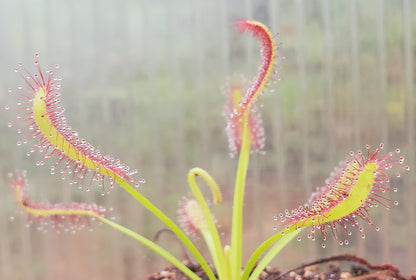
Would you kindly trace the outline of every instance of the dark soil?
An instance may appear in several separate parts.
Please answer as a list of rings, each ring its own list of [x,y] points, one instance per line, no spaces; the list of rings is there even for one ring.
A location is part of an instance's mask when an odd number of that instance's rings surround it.
[[[261,280],[341,280],[347,279],[362,280],[388,280],[392,279],[403,280],[416,280],[416,274],[406,278],[400,274],[398,269],[391,264],[377,265],[372,265],[366,260],[350,254],[343,254],[326,258],[320,259],[314,262],[304,264],[292,270],[284,272],[280,271],[276,268],[266,268],[258,279]],[[147,280],[189,280],[189,278],[176,268],[171,266],[147,278]],[[192,264],[190,261],[184,261],[184,264],[198,275],[201,279],[205,280],[209,279],[199,265]],[[340,267],[347,267],[347,269],[343,269]]]

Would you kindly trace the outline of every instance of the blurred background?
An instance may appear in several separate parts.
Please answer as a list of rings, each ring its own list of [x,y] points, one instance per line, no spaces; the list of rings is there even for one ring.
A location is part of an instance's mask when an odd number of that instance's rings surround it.
[[[15,105],[17,97],[6,90],[24,84],[14,70],[20,61],[33,73],[34,54],[39,52],[41,65],[46,69],[59,65],[58,75],[63,77],[61,102],[70,125],[104,154],[111,154],[139,171],[139,176],[147,181],[139,190],[175,220],[178,199],[190,193],[186,181],[187,170],[198,165],[210,172],[222,188],[225,202],[214,208],[225,244],[229,242],[232,192],[237,159],[230,159],[222,114],[224,103],[221,87],[229,76],[236,72],[250,78],[256,73],[260,58],[258,43],[247,34],[239,34],[231,23],[239,19],[255,19],[269,26],[280,46],[277,70],[280,81],[262,95],[260,103],[267,138],[266,155],[254,154],[251,158],[245,204],[245,259],[261,241],[273,234],[273,216],[303,204],[317,186],[322,186],[332,169],[351,152],[385,143],[385,153],[399,147],[412,169],[392,183],[400,190],[389,197],[401,203],[389,211],[379,207],[372,212],[373,221],[383,229],[379,232],[367,227],[364,241],[355,229],[348,246],[339,246],[330,237],[325,249],[321,249],[322,240],[310,241],[303,232],[301,242],[293,241],[272,263],[284,271],[306,262],[340,253],[355,253],[375,264],[392,263],[407,275],[416,269],[415,215],[416,121],[415,100],[416,2],[411,0],[389,1],[378,0],[306,1],[278,0],[262,1],[212,0],[68,1],[0,0],[1,73],[0,78],[0,172],[2,176],[0,189],[0,279],[34,279],[142,279],[166,266],[167,262],[127,237],[105,226],[94,225],[81,232],[56,234],[52,229],[27,226],[26,215],[20,215],[6,180],[7,174],[15,169],[27,169],[32,200],[58,202],[80,201],[95,202],[113,210],[113,214],[118,222],[151,238],[163,226],[120,188],[116,188],[108,195],[102,196],[99,186],[92,186],[90,192],[85,192],[50,174],[49,167],[54,161],[39,168],[34,164],[40,155],[25,156],[31,145],[17,147],[16,142],[22,137],[6,125],[16,117],[14,110],[4,111],[4,105]],[[172,236],[166,233],[159,242],[182,258],[181,248]],[[197,239],[197,244],[203,248],[204,243]]]

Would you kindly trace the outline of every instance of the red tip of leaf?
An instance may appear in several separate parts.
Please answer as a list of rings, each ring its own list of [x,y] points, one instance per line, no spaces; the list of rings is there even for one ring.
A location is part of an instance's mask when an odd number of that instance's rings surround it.
[[[250,109],[252,105],[258,98],[270,77],[273,73],[273,64],[276,57],[276,47],[272,35],[266,26],[259,22],[248,20],[243,20],[235,23],[235,24],[240,32],[248,31],[260,42],[261,46],[261,50],[262,62],[258,69],[257,74],[248,88],[241,105],[242,110],[240,115],[237,117],[240,118]]]

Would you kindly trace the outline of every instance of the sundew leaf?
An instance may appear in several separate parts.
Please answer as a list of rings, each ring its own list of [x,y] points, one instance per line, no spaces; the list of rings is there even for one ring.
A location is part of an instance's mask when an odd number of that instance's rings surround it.
[[[388,191],[397,191],[397,188],[390,186],[390,177],[399,176],[399,172],[393,175],[387,171],[391,169],[400,169],[409,170],[409,166],[402,166],[405,157],[394,157],[395,152],[391,152],[383,156],[379,155],[383,147],[382,143],[376,150],[370,152],[370,148],[367,144],[367,153],[358,152],[357,154],[350,152],[350,158],[340,164],[326,181],[326,185],[318,189],[312,196],[308,203],[291,211],[287,210],[279,215],[282,222],[288,225],[289,228],[303,228],[312,226],[308,237],[314,240],[316,231],[321,231],[324,242],[329,231],[341,245],[349,243],[348,238],[351,232],[346,225],[350,225],[358,229],[362,238],[366,238],[362,228],[359,224],[358,220],[362,220],[379,230],[379,228],[373,222],[369,213],[370,208],[380,205],[390,210],[389,202],[392,202],[384,195]],[[398,204],[398,201],[393,201],[394,206]],[[339,226],[343,234],[342,238],[339,230]],[[321,245],[325,248],[325,242]],[[397,148],[396,153],[400,152]]]
[[[55,76],[52,70],[43,71],[36,60],[37,73],[32,75],[20,64],[20,68],[16,70],[26,82],[26,87],[19,87],[16,93],[20,98],[16,108],[24,113],[18,114],[18,123],[9,123],[9,127],[23,124],[23,129],[19,128],[18,133],[29,131],[28,135],[16,144],[21,145],[32,141],[36,142],[27,154],[28,156],[37,150],[42,154],[42,158],[36,165],[43,165],[49,158],[56,158],[55,164],[51,166],[51,174],[58,172],[62,179],[68,178],[71,184],[78,184],[82,186],[85,182],[88,188],[92,181],[97,181],[104,191],[108,192],[117,181],[124,180],[137,186],[145,180],[132,178],[138,171],[133,170],[119,160],[108,155],[104,155],[85,140],[78,137],[78,133],[69,126],[64,115],[64,108],[59,105],[60,87],[60,78]],[[106,181],[110,188],[105,188]],[[6,106],[7,110],[14,107]],[[58,165],[62,168],[58,171]]]
[[[274,72],[273,67],[276,57],[276,52],[277,48],[273,40],[273,36],[265,25],[259,22],[250,20],[236,22],[236,24],[240,32],[248,31],[260,42],[261,48],[261,53],[262,61],[258,69],[257,74],[252,81],[245,94],[241,103],[240,102],[241,109],[235,112],[238,119],[239,119],[250,111],[254,103],[262,92]]]

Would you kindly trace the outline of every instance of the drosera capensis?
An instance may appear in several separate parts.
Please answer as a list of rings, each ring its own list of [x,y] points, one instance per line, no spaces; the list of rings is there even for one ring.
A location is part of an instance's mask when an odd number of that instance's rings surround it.
[[[230,244],[222,244],[216,221],[207,201],[200,190],[199,181],[210,188],[213,196],[212,208],[222,200],[220,189],[211,175],[206,171],[197,167],[191,169],[188,174],[188,183],[195,198],[184,198],[179,205],[179,226],[139,192],[137,185],[144,183],[143,179],[135,179],[136,171],[110,156],[105,156],[70,128],[63,114],[64,110],[59,104],[61,78],[55,76],[54,70],[43,71],[38,62],[38,54],[35,63],[37,73],[31,74],[20,64],[16,70],[26,83],[26,87],[18,87],[18,91],[8,90],[20,96],[17,106],[6,106],[5,109],[16,109],[20,112],[16,123],[9,123],[8,127],[17,127],[19,133],[27,133],[18,145],[34,142],[28,156],[37,150],[43,155],[36,165],[43,165],[51,158],[57,159],[51,168],[51,173],[58,173],[72,184],[80,184],[88,188],[96,181],[102,192],[106,193],[117,183],[163,223],[182,243],[200,265],[210,280],[256,280],[264,269],[286,245],[302,231],[310,227],[309,238],[315,239],[315,232],[321,232],[324,242],[330,233],[341,244],[349,244],[348,236],[352,234],[350,227],[357,228],[361,237],[365,237],[359,219],[379,230],[370,216],[370,209],[379,205],[390,210],[390,204],[397,205],[398,201],[391,201],[384,193],[398,190],[390,185],[390,179],[409,167],[403,165],[404,158],[397,156],[399,150],[382,155],[383,144],[373,151],[368,145],[365,152],[350,153],[349,158],[335,169],[322,187],[318,188],[308,203],[293,210],[286,210],[273,218],[284,225],[274,226],[270,237],[257,247],[251,255],[247,263],[243,265],[243,206],[247,172],[251,150],[261,152],[264,147],[264,130],[256,102],[261,94],[276,74],[274,68],[277,50],[272,33],[261,23],[249,19],[234,23],[240,32],[248,32],[260,42],[262,62],[253,81],[248,86],[240,80],[228,82],[223,90],[227,100],[224,112],[227,122],[227,132],[231,155],[239,154],[234,190],[231,236]],[[54,228],[68,226],[71,230],[78,229],[97,221],[108,225],[150,248],[170,262],[191,279],[202,279],[168,251],[149,239],[107,218],[105,209],[94,204],[76,203],[63,204],[33,203],[26,193],[27,180],[25,171],[17,171],[9,176],[9,182],[15,194],[17,204],[27,212],[30,218],[43,225],[43,221],[51,221]],[[202,236],[212,259],[206,260],[190,238]],[[215,271],[207,264],[213,263]]]
[[[380,205],[390,210],[390,199],[386,197],[386,192],[391,190],[396,193],[397,188],[392,188],[388,185],[390,178],[385,171],[392,168],[409,170],[409,166],[401,166],[404,160],[403,156],[395,159],[394,154],[401,151],[398,149],[383,156],[378,156],[383,148],[383,143],[377,148],[373,152],[368,144],[366,147],[366,154],[360,151],[356,154],[350,151],[350,157],[345,161],[340,164],[326,181],[326,185],[317,189],[307,204],[291,211],[286,210],[284,214],[280,212],[279,217],[283,223],[296,225],[300,223],[303,225],[310,225],[310,232],[307,237],[314,240],[316,231],[321,232],[323,241],[326,241],[326,235],[330,232],[339,243],[341,245],[350,243],[347,238],[352,234],[347,228],[347,223],[359,230],[362,238],[366,238],[363,232],[363,227],[359,225],[358,220],[362,220],[372,226],[379,232],[380,228],[374,224],[369,213],[371,208]],[[346,209],[355,210],[345,217]],[[398,205],[398,201],[392,201],[394,205]],[[338,227],[342,232],[342,239]],[[395,175],[400,177],[400,172]],[[324,242],[321,247],[326,247]],[[351,199],[354,196],[358,197]]]
[[[109,191],[116,181],[124,180],[137,186],[145,181],[141,179],[134,179],[133,176],[138,170],[132,170],[126,165],[108,155],[103,155],[84,139],[80,139],[77,132],[68,125],[60,103],[61,78],[56,76],[54,72],[60,67],[56,65],[54,70],[42,70],[38,61],[38,54],[35,54],[37,73],[32,75],[28,72],[21,62],[15,70],[25,81],[27,87],[18,87],[17,95],[21,97],[17,107],[23,113],[18,115],[18,122],[22,122],[25,126],[17,132],[29,131],[25,137],[17,142],[19,146],[35,139],[35,143],[27,154],[29,155],[37,150],[42,154],[42,159],[38,161],[36,165],[43,165],[45,161],[53,157],[57,160],[51,168],[51,174],[58,172],[57,167],[61,166],[59,172],[62,178],[70,177],[70,184],[78,184],[82,187],[86,183],[89,187],[90,181],[98,181],[98,185],[102,186],[102,191]],[[108,179],[109,188],[105,187],[105,179]],[[9,123],[8,127],[12,127],[15,123]]]
[[[16,170],[15,172],[8,175],[8,182],[11,186],[16,198],[16,203],[28,213],[28,219],[29,223],[36,223],[39,230],[41,230],[51,224],[52,228],[57,232],[64,231],[69,231],[74,232],[90,225],[98,216],[105,217],[106,208],[94,204],[78,203],[77,202],[52,204],[48,203],[35,203],[31,202],[27,193],[28,183],[26,177],[26,171]]]

